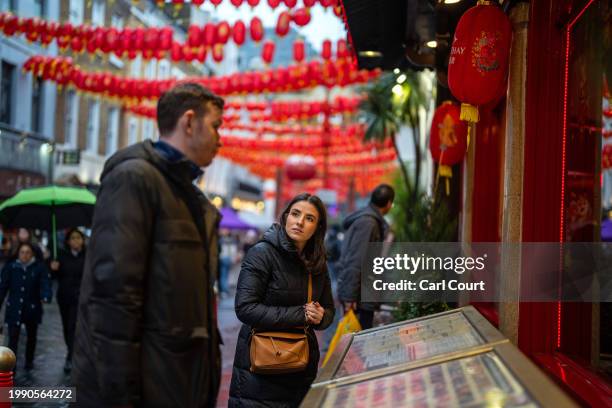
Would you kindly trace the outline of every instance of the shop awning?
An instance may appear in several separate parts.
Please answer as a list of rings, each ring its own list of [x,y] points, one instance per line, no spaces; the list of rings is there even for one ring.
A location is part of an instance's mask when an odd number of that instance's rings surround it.
[[[235,211],[231,208],[227,207],[224,207],[220,210],[222,218],[220,224],[220,228],[223,228],[233,230],[243,230],[256,229],[256,227],[250,224],[239,218]]]

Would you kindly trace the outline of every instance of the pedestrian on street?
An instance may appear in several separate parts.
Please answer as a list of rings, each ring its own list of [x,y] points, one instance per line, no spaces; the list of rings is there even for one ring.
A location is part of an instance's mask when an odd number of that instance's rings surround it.
[[[295,197],[281,214],[280,224],[273,224],[264,235],[263,239],[250,249],[243,261],[238,281],[235,305],[237,317],[243,323],[237,343],[230,389],[229,407],[298,407],[316,376],[319,359],[319,349],[314,330],[324,330],[333,321],[334,307],[329,276],[327,271],[324,241],[327,224],[325,207],[317,196],[304,193]],[[257,374],[250,371],[251,364],[249,344],[252,330],[270,330],[281,331],[302,330],[306,327],[310,357],[305,371],[288,374]],[[308,304],[309,273],[312,279],[312,301]]]
[[[368,244],[372,242],[382,242],[390,228],[383,216],[387,214],[392,207],[395,193],[392,187],[386,184],[381,184],[375,188],[371,194],[370,202],[368,206],[355,212],[347,217],[342,225],[346,232],[343,239],[340,259],[337,270],[338,282],[338,296],[343,305],[345,313],[351,308],[357,313],[362,329],[372,328],[374,312],[377,305],[360,301],[361,291],[361,267],[368,248]]]
[[[60,311],[62,322],[64,339],[67,347],[67,354],[64,367],[65,372],[71,372],[74,337],[76,326],[76,322],[80,287],[83,273],[85,257],[85,236],[80,230],[73,228],[66,234],[65,245],[65,249],[60,250],[58,256],[58,260],[51,261],[50,266],[53,276],[58,280],[57,296],[56,296]]]
[[[220,146],[218,130],[222,123],[224,100],[196,83],[179,83],[161,96],[157,106],[157,121],[160,137],[159,142],[143,141],[117,152],[105,163],[93,218],[92,233],[87,253],[80,296],[73,360],[73,381],[79,392],[77,404],[87,407],[136,406],[149,407],[214,407],[219,386],[221,362],[213,285],[217,277],[218,256],[217,229],[221,215],[192,182],[203,175],[201,168],[210,165]]]
[[[39,261],[34,255],[35,251],[31,243],[21,242],[17,250],[17,259],[6,264],[2,270],[0,285],[0,307],[8,293],[5,317],[5,322],[8,326],[9,342],[9,347],[17,357],[21,325],[25,325],[27,336],[25,362],[25,370],[32,370],[36,346],[38,325],[42,322],[43,309],[42,302],[48,303],[51,301],[52,293],[49,271],[43,262]]]

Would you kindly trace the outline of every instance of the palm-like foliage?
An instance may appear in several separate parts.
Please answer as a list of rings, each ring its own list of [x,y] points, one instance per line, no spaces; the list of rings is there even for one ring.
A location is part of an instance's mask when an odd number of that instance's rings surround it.
[[[416,199],[420,174],[421,150],[418,131],[419,119],[418,112],[420,107],[426,104],[426,95],[422,92],[418,77],[414,71],[407,71],[398,75],[391,73],[384,74],[375,82],[365,88],[366,96],[360,106],[361,113],[367,124],[365,135],[365,140],[384,141],[391,138],[396,153],[406,189],[414,192],[413,199]],[[401,160],[396,138],[399,128],[404,124],[408,124],[412,129],[413,142],[415,153],[415,163],[414,182],[410,183],[410,177],[405,165]],[[403,77],[403,81],[398,83],[398,77]],[[411,183],[415,188],[410,187]]]

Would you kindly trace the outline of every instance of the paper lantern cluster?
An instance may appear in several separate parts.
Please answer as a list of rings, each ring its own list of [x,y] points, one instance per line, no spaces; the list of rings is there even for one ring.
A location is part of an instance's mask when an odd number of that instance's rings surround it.
[[[354,65],[345,61],[314,61],[304,64],[261,71],[245,72],[219,77],[198,77],[182,79],[183,82],[197,82],[220,95],[256,94],[268,92],[283,92],[296,91],[322,85],[327,87],[342,86],[365,83],[379,75],[377,71],[356,70]],[[60,57],[34,56],[27,60],[23,67],[24,72],[30,72],[46,80],[53,81],[60,85],[71,85],[82,91],[113,98],[142,100],[157,98],[168,89],[180,81],[175,79],[153,80],[123,77],[107,72],[87,72],[80,69],[70,58]]]

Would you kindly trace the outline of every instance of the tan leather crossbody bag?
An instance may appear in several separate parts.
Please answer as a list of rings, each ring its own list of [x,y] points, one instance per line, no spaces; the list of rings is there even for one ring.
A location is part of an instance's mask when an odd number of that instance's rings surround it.
[[[261,331],[252,330],[250,349],[251,372],[261,374],[281,374],[297,372],[305,370],[308,364],[309,358],[309,347],[307,335],[307,326],[304,326],[303,332]],[[308,283],[308,304],[312,299],[312,276],[309,272]]]

